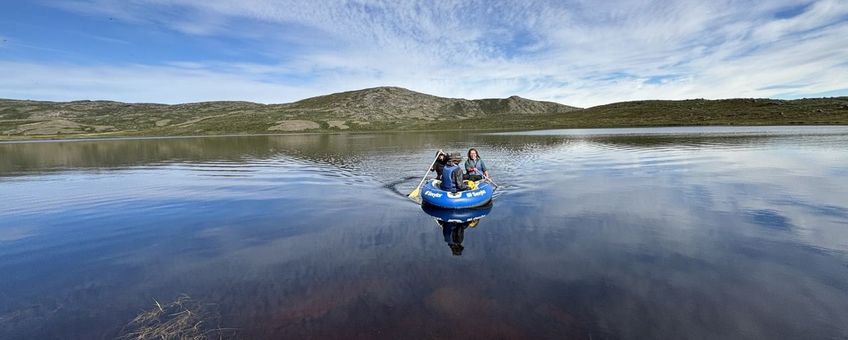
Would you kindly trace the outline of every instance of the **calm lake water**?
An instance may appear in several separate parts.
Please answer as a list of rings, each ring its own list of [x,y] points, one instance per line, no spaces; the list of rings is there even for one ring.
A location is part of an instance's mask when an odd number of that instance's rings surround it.
[[[186,294],[219,317],[216,326],[231,329],[241,338],[366,338],[795,339],[848,339],[848,127],[766,127],[758,128],[680,128],[540,131],[496,134],[422,133],[276,136],[9,143],[0,146],[0,339],[113,339],[138,313]],[[476,146],[500,187],[490,211],[476,226],[463,229],[461,255],[455,255],[438,223],[404,195],[416,185],[437,149],[463,151]]]

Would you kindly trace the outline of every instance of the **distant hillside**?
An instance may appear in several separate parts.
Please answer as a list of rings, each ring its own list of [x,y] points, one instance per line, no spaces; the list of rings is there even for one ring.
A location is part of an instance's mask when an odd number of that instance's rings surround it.
[[[538,114],[563,113],[577,110],[578,108],[551,102],[534,101],[515,96],[504,99],[488,99],[472,100],[437,97],[396,87],[380,87],[368,89],[338,93],[311,98],[285,105],[288,110],[374,120],[391,119],[412,119],[435,120],[441,118],[462,117],[467,118],[501,114]]]
[[[835,97],[791,100],[763,99],[735,99],[713,100],[698,99],[682,100],[654,100],[622,102],[593,107],[580,111],[573,115],[558,117],[550,121],[552,125],[583,127],[648,126],[715,125],[837,125],[848,124],[848,97]]]
[[[423,127],[435,122],[449,122],[460,120],[559,114],[579,110],[578,108],[550,102],[533,101],[515,96],[504,99],[490,99],[472,100],[437,97],[395,87],[380,87],[309,98],[293,103],[268,105],[245,102],[207,102],[175,105],[153,104],[132,104],[108,101],[77,101],[64,103],[20,100],[0,100],[0,138],[80,135],[84,136],[133,135],[179,135],[298,132],[303,131],[382,130],[390,129],[403,130]]]
[[[694,100],[667,101],[658,100],[623,102],[582,109],[556,103],[529,100],[515,96],[503,99],[487,99],[473,100],[438,97],[395,87],[380,87],[315,97],[291,103],[267,105],[247,102],[208,102],[172,105],[138,103],[134,104],[106,101],[51,102],[18,100],[0,100],[0,139],[125,136],[150,136],[308,132],[465,129],[524,129],[696,125],[775,125],[798,124],[848,124],[848,97],[789,100],[760,99]]]

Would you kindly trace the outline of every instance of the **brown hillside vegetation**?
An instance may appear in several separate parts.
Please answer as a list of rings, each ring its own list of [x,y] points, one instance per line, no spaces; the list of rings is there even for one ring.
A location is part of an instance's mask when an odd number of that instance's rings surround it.
[[[784,100],[769,99],[685,100],[676,101],[658,100],[623,102],[582,109],[557,103],[531,100],[515,96],[501,99],[467,99],[438,97],[395,87],[379,87],[315,97],[287,104],[261,104],[246,102],[205,102],[174,105],[104,101],[51,102],[20,100],[0,100],[0,138],[12,139],[127,136],[152,136],[326,132],[464,129],[491,130],[566,128],[703,125],[778,125],[801,124],[848,124],[848,97]]]

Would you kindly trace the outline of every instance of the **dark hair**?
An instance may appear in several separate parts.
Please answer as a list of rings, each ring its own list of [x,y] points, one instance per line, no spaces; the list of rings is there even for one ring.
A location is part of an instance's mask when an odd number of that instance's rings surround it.
[[[477,157],[477,159],[480,159],[480,155],[479,151],[478,151],[474,148],[470,148],[467,153],[467,154],[468,159],[471,159],[471,151],[474,151],[476,153]]]

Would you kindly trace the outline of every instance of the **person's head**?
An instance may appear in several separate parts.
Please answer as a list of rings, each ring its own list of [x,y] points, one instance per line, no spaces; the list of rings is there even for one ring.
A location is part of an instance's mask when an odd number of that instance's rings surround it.
[[[479,156],[477,150],[474,148],[472,148],[468,150],[467,156],[469,159],[473,159],[475,160],[479,158]]]
[[[462,158],[460,154],[458,153],[451,153],[449,157],[449,161],[454,164],[458,164],[461,162]]]

